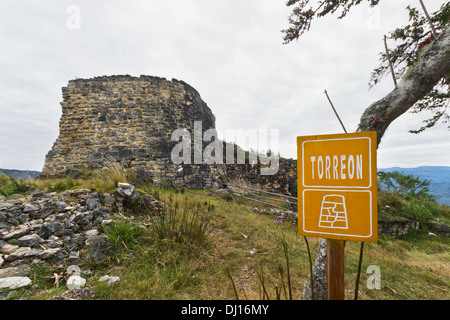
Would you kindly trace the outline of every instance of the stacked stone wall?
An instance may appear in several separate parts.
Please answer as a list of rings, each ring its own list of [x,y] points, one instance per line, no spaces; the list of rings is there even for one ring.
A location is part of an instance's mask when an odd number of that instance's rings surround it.
[[[101,169],[111,159],[139,173],[156,184],[161,183],[184,183],[183,174],[178,173],[179,167],[170,160],[171,149],[177,142],[171,140],[171,133],[178,128],[193,129],[194,121],[201,121],[203,131],[214,127],[214,115],[195,89],[182,81],[173,79],[169,81],[163,78],[145,76],[135,77],[127,76],[98,77],[91,79],[70,80],[68,86],[63,88],[62,114],[59,127],[60,133],[51,151],[47,154],[43,170],[43,176],[59,176],[76,174],[78,168],[88,168]]]
[[[255,187],[290,195],[297,196],[297,160],[293,159],[280,158],[278,160],[278,171],[272,175],[261,175],[261,168],[265,166],[260,163],[254,164],[245,163],[247,164],[231,164],[226,166],[226,170],[227,176],[237,182],[243,180],[247,183]]]
[[[67,86],[62,88],[62,114],[59,125],[60,133],[52,148],[46,156],[42,177],[77,176],[82,168],[102,169],[110,162],[118,162],[126,168],[137,173],[139,178],[157,185],[183,185],[189,188],[221,188],[220,178],[224,176],[239,180],[243,179],[249,183],[267,189],[287,193],[296,193],[296,160],[280,158],[278,172],[273,175],[261,175],[261,164],[213,164],[175,164],[170,157],[174,146],[180,141],[172,141],[171,136],[176,129],[187,129],[194,137],[195,121],[201,121],[202,132],[215,127],[215,118],[211,110],[193,87],[182,81],[148,76],[133,77],[128,75],[95,77],[91,79],[78,79],[69,81]],[[191,159],[195,160],[194,153],[195,145],[192,140]],[[203,148],[209,143],[202,142]]]
[[[378,219],[378,234],[384,234],[391,237],[396,237],[408,234],[411,231],[419,229],[419,222],[414,220],[406,219]]]

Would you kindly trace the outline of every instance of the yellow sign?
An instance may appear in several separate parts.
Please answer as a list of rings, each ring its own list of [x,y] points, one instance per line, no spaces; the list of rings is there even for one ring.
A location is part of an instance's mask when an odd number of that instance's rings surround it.
[[[377,180],[376,155],[377,143],[376,132],[363,132],[357,133],[297,137],[298,155],[298,231],[300,235],[343,240],[367,242],[376,242],[378,237],[377,216]]]

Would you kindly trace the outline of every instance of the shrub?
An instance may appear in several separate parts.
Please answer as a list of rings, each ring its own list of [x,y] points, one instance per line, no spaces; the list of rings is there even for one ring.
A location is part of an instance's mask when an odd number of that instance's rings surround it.
[[[27,188],[25,180],[21,179],[19,181],[11,175],[7,174],[7,177],[3,176],[1,180],[0,181],[0,195],[2,195],[6,197],[10,196],[11,194],[22,193],[26,192]]]
[[[420,178],[412,175],[408,175],[402,172],[396,171],[390,172],[379,172],[378,175],[379,176],[378,183],[380,190],[397,193],[406,199],[417,198],[430,199],[434,197],[429,194],[429,185],[431,182],[431,180],[423,180]]]
[[[405,201],[399,193],[395,192],[389,192],[384,190],[378,192],[378,210],[380,217],[387,218],[393,216],[398,216]]]
[[[399,216],[410,219],[416,220],[423,223],[429,220],[434,216],[439,215],[439,208],[434,196],[429,193],[429,185],[432,180],[423,180],[412,175],[407,175],[402,172],[394,171],[390,172],[379,172],[378,195],[378,204],[379,212],[381,217]]]
[[[432,201],[426,201],[414,198],[404,203],[400,211],[401,215],[407,218],[413,219],[423,223],[428,221],[434,216],[438,214],[439,209],[437,203]]]

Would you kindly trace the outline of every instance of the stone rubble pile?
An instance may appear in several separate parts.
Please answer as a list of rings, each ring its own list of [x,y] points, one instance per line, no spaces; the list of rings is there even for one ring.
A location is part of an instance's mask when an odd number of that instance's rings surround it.
[[[274,208],[264,209],[259,208],[255,207],[249,207],[250,210],[257,213],[265,214],[274,216],[276,220],[274,221],[277,223],[281,223],[285,221],[289,221],[293,223],[293,224],[297,224],[298,220],[297,213],[290,210],[283,210]]]
[[[99,194],[86,189],[79,189],[57,193],[36,192],[32,196],[0,201],[0,293],[30,285],[32,281],[27,276],[31,271],[30,265],[41,263],[66,267],[72,265],[77,265],[81,260],[80,253],[88,255],[89,259],[97,263],[105,261],[111,254],[113,249],[106,236],[99,233],[98,227],[104,224],[109,225],[115,215],[120,216],[112,210],[113,206],[121,208],[125,202],[139,200],[148,208],[154,210],[164,210],[160,202],[154,199],[150,195],[134,190],[134,186],[121,183],[115,192],[111,194],[107,193]],[[120,281],[114,277],[109,282],[115,283]]]

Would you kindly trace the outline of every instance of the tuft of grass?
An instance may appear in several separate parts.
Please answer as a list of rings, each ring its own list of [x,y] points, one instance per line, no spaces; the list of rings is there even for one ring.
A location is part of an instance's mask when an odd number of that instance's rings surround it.
[[[104,232],[108,237],[109,241],[116,247],[122,247],[128,250],[130,250],[140,243],[140,241],[144,234],[143,228],[139,226],[134,223],[127,220],[119,220],[117,221],[113,221],[109,226],[105,226],[102,228]]]
[[[81,181],[79,180],[75,180],[69,177],[63,179],[51,180],[43,181],[43,184],[47,192],[62,192],[68,190],[74,189],[77,186],[81,185]]]
[[[208,234],[209,220],[209,213],[213,210],[213,206],[206,201],[202,202],[198,201],[190,201],[189,196],[180,196],[176,193],[175,196],[171,195],[167,198],[168,208],[163,214],[153,216],[152,219],[153,222],[152,229],[158,241],[167,245],[174,244],[179,245],[187,250],[188,253],[192,253],[199,249],[209,246],[210,238]]]
[[[48,192],[60,192],[81,187],[102,192],[113,192],[117,187],[117,182],[131,182],[134,175],[133,173],[128,171],[121,163],[116,161],[111,157],[107,157],[106,161],[104,162],[105,168],[96,170],[89,168],[76,169],[80,176],[75,179],[71,177],[67,177],[58,179],[37,179],[29,181],[29,184],[40,189],[44,189]]]
[[[234,292],[236,300],[239,300],[239,296],[237,291],[236,286],[234,281],[230,270],[228,265],[223,269],[222,268],[221,273],[225,270],[226,275],[230,280],[233,287]]]
[[[104,163],[105,167],[104,169],[98,170],[96,172],[95,177],[92,181],[93,186],[97,189],[108,191],[116,190],[118,182],[122,182],[126,183],[130,182],[131,173],[129,173],[122,163],[118,162],[110,156],[108,156]]]

